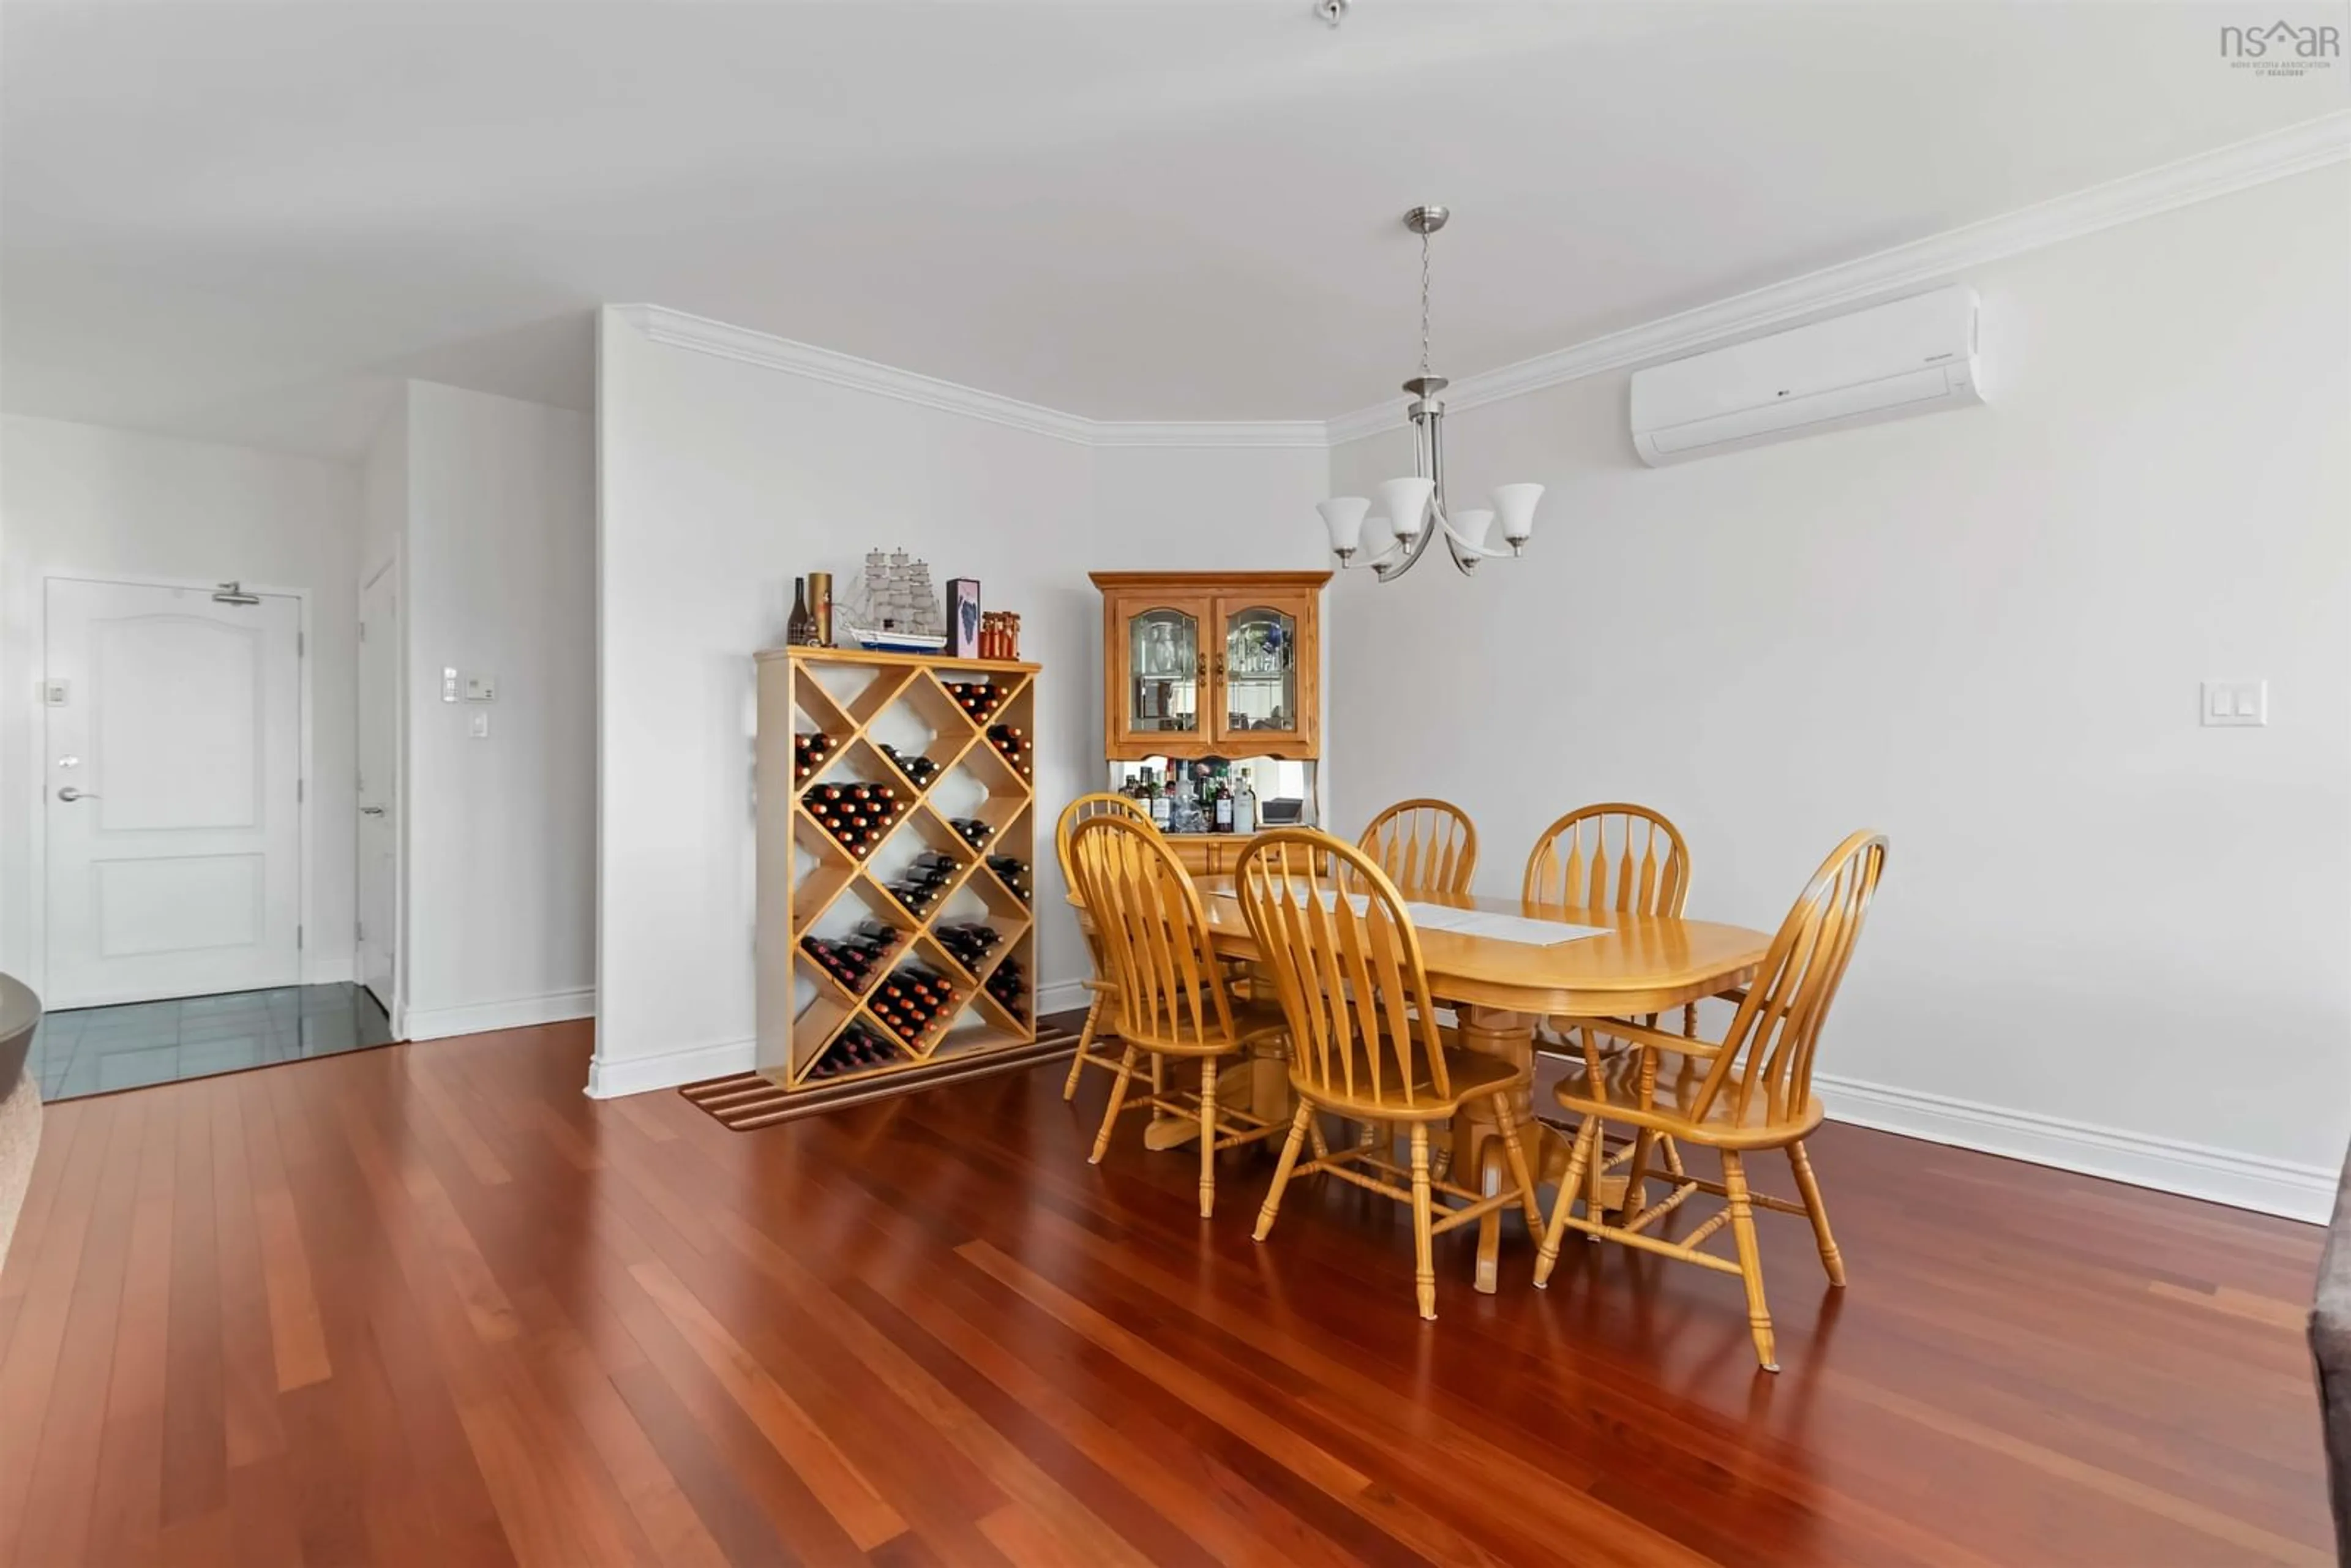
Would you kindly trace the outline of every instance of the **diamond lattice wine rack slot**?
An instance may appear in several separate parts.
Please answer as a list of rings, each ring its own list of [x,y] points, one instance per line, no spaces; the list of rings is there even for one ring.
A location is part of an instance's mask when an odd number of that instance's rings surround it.
[[[758,654],[758,1067],[784,1107],[846,1103],[993,1066],[1019,1067],[1047,1054],[1035,1044],[1035,922],[1029,900],[1035,830],[1032,766],[1035,664],[793,647]]]

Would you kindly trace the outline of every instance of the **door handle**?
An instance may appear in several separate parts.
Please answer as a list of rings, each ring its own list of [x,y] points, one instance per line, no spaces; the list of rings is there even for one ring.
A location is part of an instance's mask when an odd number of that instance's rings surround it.
[[[81,790],[73,786],[68,785],[59,788],[57,792],[57,799],[68,803],[75,802],[82,800],[99,798],[94,794]]]
[[[378,806],[362,806],[359,808],[361,814],[375,816],[381,816],[384,814],[384,808]]]

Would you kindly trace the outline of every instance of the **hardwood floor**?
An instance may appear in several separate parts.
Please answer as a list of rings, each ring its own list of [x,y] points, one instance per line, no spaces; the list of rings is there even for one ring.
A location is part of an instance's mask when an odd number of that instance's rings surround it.
[[[1269,1163],[1234,1155],[1219,1219],[1197,1220],[1195,1155],[1145,1155],[1132,1125],[1099,1171],[1084,1163],[1108,1075],[1063,1105],[1059,1065],[738,1135],[673,1094],[586,1101],[584,1024],[364,1052],[52,1107],[19,1240],[0,1281],[0,1561],[21,1563],[2211,1563],[2332,1562],[2303,1314],[2321,1237],[2317,1229],[1834,1125],[1813,1145],[1853,1286],[1827,1290],[1800,1219],[1764,1227],[1782,1375],[1754,1372],[1738,1280],[1612,1249],[1572,1245],[1547,1294],[1529,1288],[1533,1250],[1511,1218],[1499,1297],[1472,1293],[1468,1236],[1439,1247],[1439,1322],[1414,1316],[1410,1220],[1391,1203],[1325,1182],[1294,1188],[1268,1244],[1249,1238]]]

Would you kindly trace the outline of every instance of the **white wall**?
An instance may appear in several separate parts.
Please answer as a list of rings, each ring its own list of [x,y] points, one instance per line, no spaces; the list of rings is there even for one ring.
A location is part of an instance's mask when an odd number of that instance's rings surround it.
[[[34,758],[38,729],[33,682],[42,664],[44,578],[53,574],[216,581],[229,579],[308,593],[311,709],[306,977],[315,983],[350,978],[352,957],[355,794],[350,694],[355,677],[355,575],[360,528],[360,487],[350,466],[233,446],[164,438],[97,426],[12,415],[0,421],[0,967],[41,983],[39,854],[33,790],[43,775]]]
[[[423,382],[406,383],[402,447],[406,706],[403,978],[408,1035],[421,1039],[589,1015],[593,1006],[595,635],[592,431],[584,414]],[[496,701],[484,705],[441,702],[442,669],[495,676]],[[468,719],[486,713],[491,735],[472,738]]]
[[[767,367],[648,341],[622,315],[607,310],[600,327],[601,721],[598,1051],[590,1092],[626,1092],[746,1068],[753,1063],[753,652],[781,642],[794,575],[819,569],[851,575],[866,548],[900,546],[934,562],[935,577],[977,576],[987,605],[1023,612],[1023,655],[1042,664],[1035,735],[1040,835],[1064,801],[1100,779],[1099,599],[1084,574],[1100,568],[1312,565],[1314,547],[1296,540],[1293,506],[1320,497],[1327,468],[1320,449],[1113,451]],[[1046,851],[1038,856],[1039,979],[1047,1007],[1063,1004],[1084,963]]]
[[[1551,486],[1528,557],[1466,582],[1440,563],[1387,587],[1349,573],[1335,591],[1332,761],[1348,832],[1384,800],[1427,792],[1460,800],[1480,824],[1483,890],[1513,893],[1533,833],[1570,805],[1610,797],[1652,802],[1681,823],[1694,851],[1693,914],[1769,927],[1841,835],[1866,824],[1892,835],[1887,875],[1823,1047],[1832,1112],[2267,1207],[2321,1215],[2351,1116],[2351,171],[2336,165],[1980,268],[1991,405],[1651,472],[1630,453],[1621,371],[1463,413],[1448,422],[1448,465],[1457,496],[1507,479]],[[2269,728],[2199,729],[2197,684],[2206,676],[2270,681]],[[1355,494],[1409,458],[1395,434],[1336,450],[1332,488]]]

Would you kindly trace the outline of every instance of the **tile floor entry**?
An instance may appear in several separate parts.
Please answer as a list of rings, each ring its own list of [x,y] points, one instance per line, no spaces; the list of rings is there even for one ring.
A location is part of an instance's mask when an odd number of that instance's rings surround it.
[[[340,983],[57,1011],[45,1015],[27,1056],[26,1071],[37,1075],[45,1103],[370,1048],[393,1041],[387,1017],[371,994],[356,984]]]

